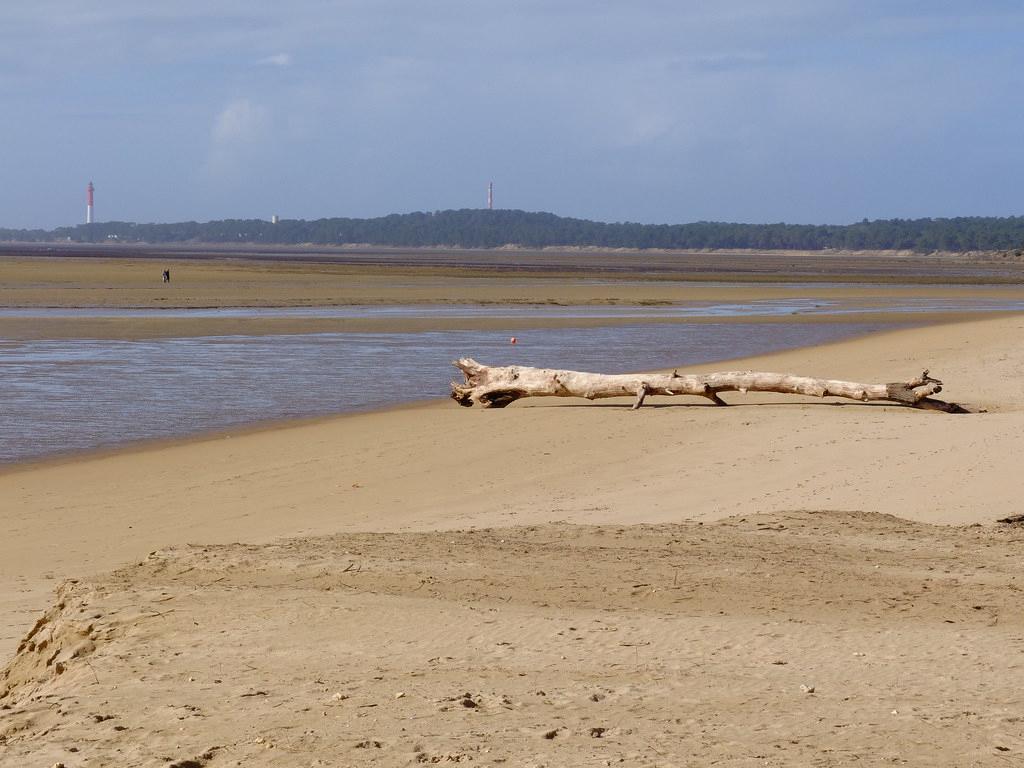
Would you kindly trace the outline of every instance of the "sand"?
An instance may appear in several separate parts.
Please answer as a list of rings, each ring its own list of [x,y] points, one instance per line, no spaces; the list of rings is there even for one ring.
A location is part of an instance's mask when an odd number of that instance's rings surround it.
[[[17,703],[3,715],[3,765],[343,766],[469,763],[479,765],[918,765],[1018,765],[1024,745],[1019,556],[1024,534],[1013,530],[938,528],[879,515],[833,512],[791,512],[651,527],[551,525],[438,533],[352,534],[290,540],[276,545],[192,545],[160,550],[105,577],[67,585],[11,669]]]
[[[928,368],[946,383],[945,396],[987,412],[955,417],[884,405],[732,394],[730,409],[657,398],[635,413],[626,402],[527,401],[498,412],[459,408],[449,401],[4,469],[0,474],[0,652],[11,661],[0,675],[0,765],[122,766],[325,765],[448,763],[527,765],[1014,765],[1024,752],[1024,699],[1020,692],[1022,530],[994,522],[1020,509],[1019,457],[1024,447],[1024,317],[1003,317],[885,333],[842,343],[702,367],[768,369],[871,381],[902,378]]]

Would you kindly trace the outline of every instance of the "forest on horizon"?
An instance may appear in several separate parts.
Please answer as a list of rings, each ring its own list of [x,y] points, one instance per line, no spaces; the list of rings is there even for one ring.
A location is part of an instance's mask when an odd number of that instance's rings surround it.
[[[846,225],[753,224],[710,222],[674,224],[607,223],[559,216],[549,213],[512,210],[466,209],[389,215],[375,218],[283,219],[276,223],[259,219],[228,219],[215,221],[142,224],[112,221],[52,229],[0,229],[0,241],[41,242],[237,243],[295,245],[363,244],[380,246],[494,248],[510,245],[537,248],[550,246],[655,249],[910,250],[920,252],[946,251],[950,252],[1024,250],[1024,216],[868,220]]]

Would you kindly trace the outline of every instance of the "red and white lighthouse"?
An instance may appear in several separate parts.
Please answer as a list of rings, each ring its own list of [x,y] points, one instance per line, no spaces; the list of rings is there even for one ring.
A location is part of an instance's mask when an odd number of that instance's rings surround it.
[[[94,220],[94,186],[91,180],[87,187],[87,201],[86,220],[86,224],[92,224]]]

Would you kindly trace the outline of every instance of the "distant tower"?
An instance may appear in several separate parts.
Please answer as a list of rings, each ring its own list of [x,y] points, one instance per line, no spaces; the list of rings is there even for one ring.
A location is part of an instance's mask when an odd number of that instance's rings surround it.
[[[487,201],[487,210],[493,210],[493,182],[489,182],[488,186]]]
[[[87,201],[86,224],[92,224],[94,220],[94,186],[91,180],[87,187]]]

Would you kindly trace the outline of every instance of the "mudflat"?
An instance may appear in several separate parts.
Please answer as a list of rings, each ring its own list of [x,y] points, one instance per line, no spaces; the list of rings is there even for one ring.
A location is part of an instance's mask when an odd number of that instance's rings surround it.
[[[907,323],[907,314],[889,312],[891,302],[906,299],[1024,301],[1024,272],[1014,265],[996,264],[997,274],[958,261],[932,260],[919,265],[912,257],[784,255],[789,265],[769,283],[763,271],[781,258],[778,254],[739,254],[727,259],[721,254],[685,254],[672,257],[633,255],[621,271],[611,271],[608,255],[581,253],[545,255],[546,270],[537,267],[537,254],[506,254],[487,268],[465,261],[432,263],[427,252],[393,263],[388,252],[354,262],[317,260],[311,255],[256,259],[250,252],[229,259],[220,254],[131,253],[112,259],[109,248],[93,256],[44,257],[0,252],[0,307],[35,308],[131,308],[162,309],[242,307],[329,307],[359,305],[666,305],[682,303],[820,299],[858,310],[857,318],[866,322]],[[636,322],[630,319],[441,317],[179,317],[85,318],[0,316],[0,337],[15,339],[44,338],[143,338],[206,335],[445,330],[456,329],[523,329],[572,325],[578,327]],[[822,314],[812,316],[745,316],[743,322],[848,322],[850,316]],[[969,312],[934,311],[914,313],[914,323],[948,322],[971,317]],[[731,322],[729,318],[656,318],[645,322]],[[882,277],[878,272],[908,262],[916,268]],[[164,268],[171,269],[171,283],[160,281]],[[695,261],[695,272],[681,268]],[[677,269],[657,268],[662,262]]]

